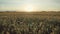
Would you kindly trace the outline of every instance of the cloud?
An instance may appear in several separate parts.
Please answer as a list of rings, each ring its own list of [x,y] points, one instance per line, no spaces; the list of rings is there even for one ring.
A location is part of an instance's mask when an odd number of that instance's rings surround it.
[[[53,9],[51,8],[55,9],[53,8],[60,9],[60,0],[0,0],[0,8],[1,6],[0,11],[1,9],[6,10],[4,9],[5,7],[7,11],[7,9],[9,9],[13,10],[9,7],[12,7],[13,9],[17,8],[16,9],[21,9],[22,8],[23,10],[23,6],[30,4],[35,5],[35,9],[36,7],[38,11],[40,8],[42,10]],[[20,7],[21,8],[19,8],[19,7]]]

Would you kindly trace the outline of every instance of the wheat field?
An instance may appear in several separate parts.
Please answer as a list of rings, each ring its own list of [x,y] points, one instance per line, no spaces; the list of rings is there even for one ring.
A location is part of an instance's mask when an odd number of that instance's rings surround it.
[[[31,13],[27,12],[0,12],[0,34],[60,34],[60,12],[29,12]]]

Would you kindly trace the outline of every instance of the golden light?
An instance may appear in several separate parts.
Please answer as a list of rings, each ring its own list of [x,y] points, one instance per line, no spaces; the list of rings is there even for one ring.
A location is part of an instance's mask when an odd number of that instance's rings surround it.
[[[33,10],[34,9],[32,5],[26,5],[24,10],[27,12],[32,12]]]

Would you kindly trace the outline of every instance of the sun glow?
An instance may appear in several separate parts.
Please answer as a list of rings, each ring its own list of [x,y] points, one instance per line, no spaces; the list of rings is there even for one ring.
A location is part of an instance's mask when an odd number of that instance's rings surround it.
[[[33,10],[33,6],[31,5],[26,5],[24,10],[27,12],[32,12]]]

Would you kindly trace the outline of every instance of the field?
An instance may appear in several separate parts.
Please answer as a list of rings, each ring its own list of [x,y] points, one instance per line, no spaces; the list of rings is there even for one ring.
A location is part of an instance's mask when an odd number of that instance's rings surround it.
[[[60,34],[60,12],[0,12],[0,34]]]

